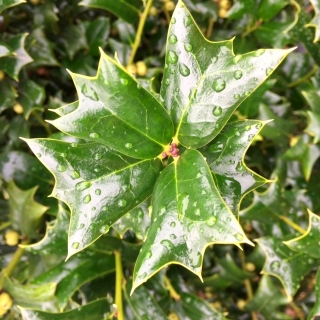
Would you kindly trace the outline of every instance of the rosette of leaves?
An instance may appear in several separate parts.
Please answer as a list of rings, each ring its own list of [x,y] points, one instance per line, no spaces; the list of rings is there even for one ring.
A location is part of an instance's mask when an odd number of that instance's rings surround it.
[[[78,144],[49,139],[30,139],[26,141],[39,159],[54,175],[56,181],[52,196],[64,202],[70,207],[71,217],[68,239],[68,258],[89,246],[109,230],[111,226],[127,213],[151,197],[151,220],[144,244],[136,262],[133,277],[132,291],[165,266],[179,263],[200,277],[204,251],[209,244],[252,244],[242,229],[237,217],[239,205],[244,195],[268,181],[247,168],[244,162],[244,155],[250,144],[266,122],[255,120],[228,122],[237,107],[257,88],[263,83],[291,50],[269,50],[261,49],[241,55],[233,55],[233,40],[210,42],[205,39],[184,4],[181,0],[174,11],[168,33],[164,73],[160,95],[148,91],[117,61],[102,53],[97,74],[94,78],[71,73],[80,100],[55,112],[61,117],[51,122],[59,130],[69,135],[82,139],[86,143]]]

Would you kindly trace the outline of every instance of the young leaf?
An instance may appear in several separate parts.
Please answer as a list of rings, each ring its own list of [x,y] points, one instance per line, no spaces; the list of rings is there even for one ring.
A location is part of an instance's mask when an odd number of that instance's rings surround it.
[[[35,187],[28,190],[24,191],[18,188],[13,181],[10,181],[7,188],[7,191],[9,195],[10,219],[12,224],[12,227],[17,230],[20,230],[22,234],[29,238],[37,237],[38,233],[37,232],[41,222],[41,220],[45,212],[48,208],[34,201],[34,196],[36,191],[38,187]]]
[[[79,98],[79,105],[76,110],[56,120],[50,122],[60,130],[70,135],[104,144],[130,157],[141,159],[149,159],[158,156],[171,141],[173,134],[172,122],[168,114],[157,100],[117,63],[102,52],[97,75],[91,78],[79,75],[72,74]]]
[[[107,319],[108,316],[111,316],[111,309],[109,303],[107,299],[100,299],[85,305],[69,311],[62,313],[50,313],[42,311],[20,308],[23,319],[42,320],[68,320],[72,319],[91,320],[96,320]]]
[[[278,278],[283,285],[286,293],[288,297],[292,297],[296,293],[300,286],[300,283],[305,275],[316,266],[319,266],[319,260],[312,259],[309,255],[303,253],[291,251],[281,240],[274,237],[266,237],[264,238],[257,239],[257,241],[264,251],[266,255],[266,261],[262,271],[263,274],[272,275]]]
[[[203,157],[198,151],[191,149],[186,151],[174,162],[165,168],[156,183],[152,200],[152,208],[151,225],[148,232],[148,236],[138,257],[135,266],[132,291],[165,266],[172,263],[181,264],[201,278],[201,270],[204,251],[209,244],[220,243],[230,243],[238,245],[242,243],[252,244],[247,238],[237,220],[221,197],[214,183],[210,170]]]
[[[188,147],[199,148],[210,142],[221,130],[241,102],[253,92],[257,87],[261,85],[292,49],[286,50],[273,49],[267,50],[262,49],[242,55],[234,56],[233,51],[233,40],[217,42],[209,42],[204,38],[191,15],[184,5],[180,0],[172,17],[168,33],[165,70],[160,93],[165,105],[172,117],[175,129],[175,135],[182,145]]]
[[[314,14],[315,14],[313,18],[309,23],[304,26],[307,27],[314,27],[315,29],[315,34],[313,43],[319,41],[320,37],[320,1],[318,0],[310,0],[311,3],[314,9]]]
[[[318,259],[320,258],[319,246],[320,232],[319,225],[320,227],[320,217],[308,210],[309,216],[309,224],[308,229],[305,233],[298,237],[284,242],[290,249],[298,253],[301,253],[309,255],[309,259],[310,261],[314,260],[311,257]]]
[[[233,122],[225,126],[222,132],[211,142],[203,153],[206,158],[213,175],[215,182],[220,193],[226,203],[233,213],[237,216],[242,198],[249,192],[269,181],[255,173],[246,166],[244,162],[244,156],[248,148],[255,137],[266,123],[256,120],[241,121]]]
[[[10,7],[12,7],[26,2],[26,0],[2,0],[0,3],[0,14],[6,9]]]
[[[1,69],[5,71],[10,77],[17,81],[18,81],[18,76],[21,69],[27,64],[33,61],[33,60],[25,50],[24,45],[25,39],[28,34],[19,34],[7,40],[6,43],[8,45],[14,50],[15,54],[16,55],[12,56],[4,57],[0,58]]]
[[[124,157],[113,150],[99,144],[93,143],[77,145],[50,139],[32,139],[26,141],[39,159],[55,176],[56,182],[53,192],[53,196],[67,203],[72,212],[69,232],[68,247],[68,257],[85,248],[109,230],[110,226],[122,216],[150,196],[154,184],[162,168],[162,164],[159,159],[139,160]]]

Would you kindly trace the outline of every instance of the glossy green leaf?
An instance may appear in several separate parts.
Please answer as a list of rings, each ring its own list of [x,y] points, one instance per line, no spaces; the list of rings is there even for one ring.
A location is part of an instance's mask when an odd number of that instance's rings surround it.
[[[12,49],[7,45],[4,43],[0,42],[0,57],[13,55],[14,53]]]
[[[9,181],[7,188],[7,191],[9,195],[10,219],[13,228],[20,231],[21,233],[29,238],[37,237],[41,221],[44,214],[48,208],[40,204],[34,200],[34,196],[37,190],[37,187],[32,188],[25,191],[18,188],[13,181]]]
[[[137,160],[123,157],[111,149],[95,143],[77,145],[55,140],[43,139],[26,140],[30,147],[40,160],[55,176],[56,182],[52,195],[68,204],[72,213],[69,231],[68,248],[68,257],[85,248],[109,230],[110,226],[122,216],[150,196],[154,184],[162,168],[162,164],[159,159]]]
[[[182,292],[178,294],[180,295],[180,300],[176,301],[172,301],[171,306],[172,310],[180,319],[189,320],[205,320],[209,319],[216,320],[227,320],[227,318],[221,313],[215,310],[204,300],[193,294],[186,292]]]
[[[6,9],[26,2],[25,0],[1,0],[0,5],[0,14]]]
[[[165,168],[156,183],[152,200],[152,208],[151,225],[148,232],[148,236],[136,261],[133,280],[133,290],[165,266],[172,263],[181,264],[201,278],[201,271],[204,252],[208,245],[216,243],[232,244],[251,243],[247,238],[237,220],[221,197],[214,183],[210,170],[203,157],[198,151],[191,149],[186,151],[175,161]]]
[[[137,238],[141,240],[145,238],[147,234],[147,230],[150,224],[149,209],[150,203],[149,199],[143,203],[126,214],[111,226],[117,231],[118,235],[119,233],[122,237],[126,231],[130,230],[134,231]]]
[[[56,109],[50,109],[50,111],[54,112],[60,116],[63,116],[68,114],[74,111],[78,108],[79,104],[79,101],[75,101],[75,102],[65,105],[62,106]]]
[[[33,60],[25,50],[24,45],[27,34],[19,34],[7,40],[6,44],[10,46],[15,53],[15,55],[13,56],[4,57],[0,58],[1,69],[7,73],[10,77],[17,81],[18,81],[18,76],[22,68],[27,64],[33,61]]]
[[[4,290],[9,293],[14,300],[16,304],[22,307],[27,308],[32,308],[40,310],[49,311],[58,311],[56,302],[55,293],[57,284],[53,282],[39,285],[31,284],[23,285],[17,282],[11,280],[7,277],[4,278],[3,286]]]
[[[277,277],[281,282],[284,287],[286,294],[290,298],[296,293],[300,286],[300,282],[303,280],[304,276],[316,266],[319,265],[319,260],[311,259],[309,255],[298,252],[295,252],[288,248],[281,240],[274,237],[257,238],[257,241],[264,251],[266,255],[266,261],[262,271],[263,274],[271,275]]]
[[[13,107],[17,96],[17,94],[9,78],[6,78],[1,81],[0,82],[0,114],[5,110]]]
[[[257,14],[256,10],[253,10],[253,8],[256,9],[256,4],[254,0],[243,0],[239,1],[236,1],[228,11],[228,18],[231,19],[241,19],[244,15],[246,13],[250,13],[250,15],[255,15]]]
[[[173,120],[178,141],[186,147],[198,148],[207,144],[218,134],[236,109],[275,69],[292,49],[286,50],[266,50],[262,49],[242,55],[233,56],[233,40],[217,42],[209,42],[204,38],[184,4],[180,0],[173,15],[168,33],[165,70],[160,93],[165,105]]]
[[[162,309],[161,309],[151,293],[150,294],[144,286],[140,286],[130,297],[130,292],[132,285],[132,280],[128,280],[124,287],[124,295],[127,301],[134,313],[137,319],[141,320],[146,319],[163,320],[168,319]]]
[[[134,23],[135,22],[139,19],[140,13],[139,9],[137,8],[136,4],[140,2],[139,0],[137,1],[122,0],[116,1],[93,0],[92,0],[82,0],[79,5],[82,5],[90,7],[103,9],[111,12],[117,16],[130,23]]]
[[[47,229],[44,238],[40,241],[36,243],[29,245],[19,245],[29,252],[36,253],[41,255],[54,254],[65,257],[67,256],[67,247],[68,231],[67,227],[69,223],[70,218],[68,213],[60,205],[56,220],[47,225]]]
[[[310,143],[310,137],[307,135],[302,135],[294,146],[286,151],[287,152],[283,155],[284,159],[291,160],[297,160],[300,164],[304,175],[306,180],[309,180],[313,166],[320,155],[320,146]]]
[[[57,283],[56,294],[57,301],[60,311],[64,309],[72,295],[83,285],[88,282],[107,274],[113,273],[115,268],[114,263],[114,255],[109,255],[101,253],[97,253],[90,251],[86,251],[70,258],[68,261],[61,263],[40,275],[31,281],[33,285],[43,285],[49,283]]]
[[[111,316],[111,310],[110,305],[107,299],[100,299],[85,305],[69,311],[62,313],[58,313],[58,314],[22,308],[20,308],[23,319],[26,320],[32,319],[33,320],[69,320],[73,319],[92,320],[101,320],[108,319],[109,316]]]
[[[247,150],[255,137],[260,131],[266,123],[256,120],[247,120],[243,121],[232,122],[224,127],[223,131],[209,144],[207,149],[203,154],[206,158],[213,175],[215,182],[220,193],[226,203],[233,213],[237,216],[242,198],[251,191],[269,181],[255,173],[246,166],[244,162],[244,157]]]
[[[42,105],[46,97],[44,87],[41,86],[34,82],[30,80],[26,82],[21,82],[19,88],[19,99],[18,99],[23,108],[25,118],[28,119],[30,115],[34,110],[38,110],[42,111],[43,110],[43,106]]]
[[[319,259],[320,257],[319,247],[320,231],[319,227],[320,225],[320,217],[308,210],[309,214],[309,224],[308,229],[305,233],[298,237],[284,242],[290,249],[296,252],[306,254],[310,256],[310,261],[314,258]]]
[[[259,18],[260,18],[267,21],[275,17],[279,12],[282,8],[289,4],[290,1],[288,0],[276,0],[278,1],[270,0],[262,0],[260,4],[259,5]]]
[[[312,20],[307,24],[306,23],[306,27],[314,27],[315,29],[315,34],[313,42],[315,42],[319,41],[320,37],[320,1],[318,0],[310,0],[314,10],[314,16]]]
[[[273,283],[271,278],[267,275],[263,275],[260,280],[258,288],[254,295],[253,299],[248,302],[245,306],[245,309],[249,311],[256,311],[263,315],[265,320],[271,320],[276,319],[275,312],[281,306],[288,304],[291,301],[288,297],[281,293],[278,287]]]
[[[311,311],[308,316],[307,320],[315,320],[319,317],[316,316],[320,316],[320,269],[318,269],[315,282],[315,290],[316,300],[314,305]]]
[[[97,76],[91,78],[78,75],[72,74],[73,79],[77,89],[79,98],[79,106],[75,111],[52,122],[59,130],[71,135],[101,143],[107,145],[124,154],[134,158],[153,158],[159,155],[170,142],[173,134],[172,124],[168,114],[154,97],[137,83],[120,65],[103,53],[102,52]]]

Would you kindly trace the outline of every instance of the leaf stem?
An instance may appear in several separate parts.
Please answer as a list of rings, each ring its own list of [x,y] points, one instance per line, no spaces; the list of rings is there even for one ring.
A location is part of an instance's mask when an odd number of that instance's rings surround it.
[[[306,230],[301,227],[289,219],[288,217],[280,215],[277,215],[279,219],[283,220],[286,223],[290,226],[297,231],[302,234],[306,233]]]
[[[292,300],[289,304],[295,312],[297,316],[300,319],[298,320],[303,320],[305,319],[303,311],[302,311]]]
[[[122,295],[123,272],[122,265],[121,257],[121,253],[120,251],[116,251],[115,253],[114,251],[115,256],[116,276],[116,287],[115,298],[115,302],[117,306],[117,316],[118,320],[124,320],[123,306]]]
[[[7,266],[1,271],[0,278],[0,290],[2,289],[3,285],[3,281],[5,276],[11,276],[11,275],[14,270],[16,266],[19,262],[23,254],[25,249],[22,247],[18,247],[13,256],[11,260]],[[26,240],[21,243],[22,245],[26,245],[29,244],[29,240]]]
[[[51,136],[52,132],[50,128],[50,125],[42,119],[42,116],[41,118],[37,111],[33,110],[32,113],[32,114],[44,128],[49,136],[50,134]]]
[[[251,284],[251,282],[249,279],[245,279],[243,282],[246,289],[248,300],[249,301],[253,299],[253,292]],[[242,268],[243,269],[245,270],[245,255],[243,251],[241,250],[239,250],[239,255]],[[251,315],[252,320],[259,320],[259,318],[257,312],[253,311],[252,310]]]
[[[164,278],[165,285],[169,292],[171,297],[177,301],[180,300],[180,296],[174,288],[171,283],[169,278],[166,275]]]
[[[208,23],[208,27],[206,33],[206,38],[209,39],[211,37],[213,29],[214,23],[214,19],[212,18],[210,18]]]
[[[288,85],[286,86],[290,88],[295,86],[307,80],[312,76],[318,71],[318,66],[316,65],[314,65],[311,71],[310,71],[302,77],[288,84]]]
[[[141,41],[141,38],[144,26],[150,9],[152,5],[153,0],[148,0],[144,10],[140,16],[140,18],[138,27],[134,43],[133,44],[132,49],[127,65],[128,66],[132,64],[134,60],[136,53]]]
[[[243,38],[244,38],[251,33],[257,29],[258,29],[262,22],[262,21],[260,18],[254,25],[248,28],[247,29],[241,36]]]

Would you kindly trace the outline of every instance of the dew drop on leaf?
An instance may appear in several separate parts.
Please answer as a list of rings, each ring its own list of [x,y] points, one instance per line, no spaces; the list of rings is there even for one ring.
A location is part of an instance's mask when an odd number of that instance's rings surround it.
[[[97,133],[90,133],[89,137],[95,139],[99,138],[101,136]]]
[[[246,125],[248,126],[245,126],[245,131],[250,131],[251,130],[251,126],[250,125]]]
[[[176,22],[176,18],[172,17],[171,22],[171,24],[175,24]]]
[[[72,243],[71,247],[74,249],[78,249],[80,244],[79,242],[75,242],[73,243]]]
[[[168,62],[172,64],[174,64],[178,61],[178,57],[176,53],[174,51],[170,50],[168,52]]]
[[[237,233],[233,236],[237,239],[235,240],[242,241],[244,237],[243,236],[242,234],[238,233]]]
[[[255,128],[256,126],[256,129],[259,129],[263,126],[261,125],[263,124],[260,123],[256,124]]]
[[[63,165],[57,165],[56,170],[59,172],[65,172],[66,171],[66,167]]]
[[[224,90],[226,86],[226,85],[225,81],[221,78],[218,78],[213,81],[213,86],[212,84],[213,89],[217,92],[220,92]]]
[[[80,178],[80,174],[76,171],[75,170],[71,172],[70,171],[69,175],[71,178],[75,180],[76,179]]]
[[[126,143],[125,146],[125,148],[130,149],[132,147],[132,143]]]
[[[97,101],[99,100],[99,98],[97,94],[92,88],[88,89],[88,88],[84,83],[81,88],[81,93],[82,91],[83,95],[92,100]]]
[[[236,167],[236,171],[240,172],[244,170],[244,168],[241,161],[239,161]]]
[[[124,86],[126,86],[128,84],[128,80],[124,78],[120,78],[120,83]]]
[[[216,223],[217,219],[215,216],[213,216],[209,217],[206,221],[206,223],[208,226],[212,226]]]
[[[169,240],[161,240],[160,244],[162,244],[168,251],[172,251],[174,248],[174,247],[173,243]]]
[[[79,227],[79,229],[83,229],[85,225],[82,223],[81,223]]]
[[[280,267],[280,262],[279,261],[275,261],[271,263],[270,267],[272,271],[277,271]]]
[[[96,195],[101,195],[101,190],[100,189],[96,189],[95,192]]]
[[[182,76],[186,77],[190,75],[190,69],[184,64],[180,63],[179,66],[179,71]]]
[[[184,44],[184,47],[187,52],[191,52],[193,48],[192,44],[188,43]]]
[[[126,200],[122,199],[121,198],[118,202],[118,204],[120,207],[124,207],[126,204]]]
[[[175,44],[176,43],[178,39],[177,38],[174,34],[170,35],[169,40],[169,41],[171,44]]]
[[[267,76],[271,74],[273,70],[272,68],[267,68],[266,70],[266,74]]]
[[[229,162],[231,164],[235,164],[235,161],[231,159]]]
[[[185,27],[188,27],[191,23],[191,18],[189,15],[184,18],[184,23]]]
[[[100,160],[102,158],[102,154],[98,153],[94,155],[94,159],[96,160]]]
[[[172,234],[170,236],[171,239],[175,240],[177,237],[176,235]]]
[[[41,153],[37,153],[36,156],[39,158],[42,156]]]
[[[79,145],[76,143],[71,143],[71,147],[75,148],[76,147]]]
[[[196,268],[201,266],[201,253],[199,252],[197,252],[197,257],[194,259],[193,260],[192,267]]]
[[[150,259],[152,257],[152,253],[149,249],[149,251],[147,251],[146,255],[145,255],[147,259]]]
[[[312,219],[312,223],[313,222],[317,223],[318,222],[318,218],[316,217],[312,217],[311,221]]]
[[[91,195],[89,194],[87,195],[83,198],[83,202],[86,204],[90,203],[91,199]]]
[[[241,78],[243,75],[242,71],[238,70],[236,70],[233,75],[236,80],[242,79]]]
[[[240,94],[234,94],[234,98],[237,99],[241,98],[240,97]]]
[[[165,82],[165,83],[168,87],[170,84],[170,79],[166,79]]]
[[[102,234],[106,233],[109,229],[109,227],[107,224],[106,226],[102,226],[99,231],[100,231],[101,235]]]
[[[219,116],[220,116],[222,112],[222,108],[219,106],[215,106],[212,113],[213,113],[213,115],[218,117]]]
[[[91,210],[94,211],[96,210],[96,207],[92,207]]]
[[[173,220],[170,224],[171,227],[175,227],[176,225],[176,224]]]
[[[88,189],[91,185],[91,183],[86,181],[83,181],[76,184],[76,190],[81,191]]]
[[[265,51],[264,49],[258,49],[257,52],[256,50],[254,55],[257,57],[262,55]]]

